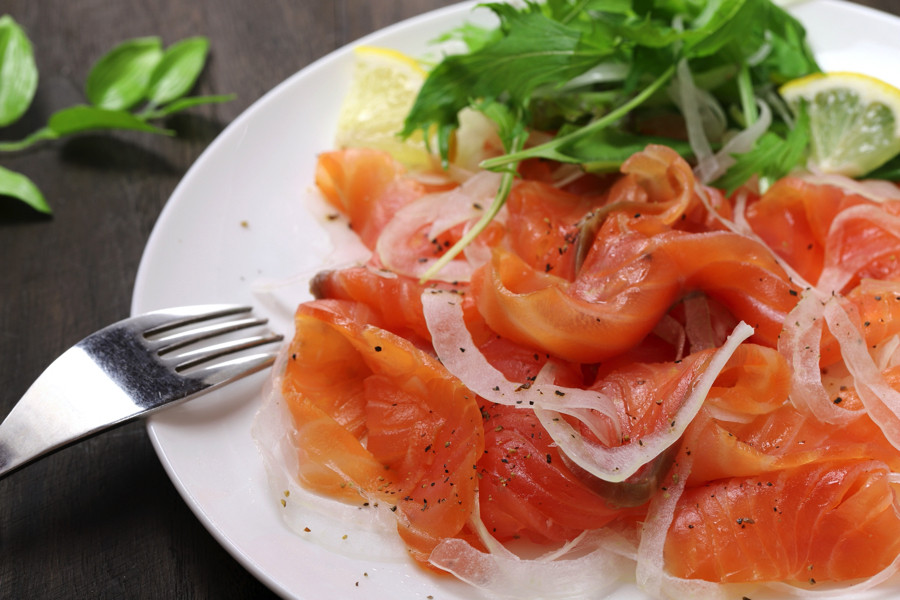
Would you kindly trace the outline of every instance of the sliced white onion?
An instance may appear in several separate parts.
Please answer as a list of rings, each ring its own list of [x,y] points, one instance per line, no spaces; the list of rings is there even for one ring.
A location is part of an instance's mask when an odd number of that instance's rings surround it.
[[[683,115],[687,130],[688,140],[695,157],[698,162],[706,160],[713,155],[706,129],[706,122],[704,107],[704,100],[701,96],[701,90],[694,84],[692,75],[686,59],[681,59],[678,63],[676,69],[676,75],[672,82],[672,91],[673,99]]]
[[[620,443],[621,429],[614,401],[604,394],[594,391],[556,385],[551,382],[511,382],[499,370],[492,366],[476,345],[465,325],[461,303],[457,295],[429,289],[422,296],[423,311],[436,354],[444,366],[469,389],[489,401],[499,404],[524,408],[544,407],[563,413],[584,417],[584,409],[596,411],[605,417],[599,425],[597,431],[605,443]]]
[[[790,401],[799,411],[812,415],[823,423],[844,424],[860,416],[833,403],[823,383],[820,365],[820,352],[824,318],[824,305],[826,301],[814,290],[810,289],[803,293],[800,300],[791,312],[786,316],[784,327],[778,341],[778,350],[792,367]]]
[[[670,527],[673,521],[678,502],[682,495],[692,467],[692,457],[682,452],[678,456],[669,476],[671,480],[665,487],[665,493],[658,493],[653,496],[640,535],[640,542],[637,554],[636,578],[639,586],[654,598],[678,600],[682,599],[725,600],[735,597],[728,587],[702,580],[691,580],[674,577],[666,572],[664,556],[665,541]]]
[[[835,297],[827,303],[824,309],[824,316],[829,328],[839,343],[844,361],[854,380],[856,390],[869,416],[880,428],[890,443],[896,448],[900,449],[900,393],[886,382],[869,352],[867,344],[839,299]]]
[[[571,542],[532,558],[523,558],[509,550],[492,537],[476,513],[472,520],[472,526],[489,552],[481,552],[462,539],[450,538],[442,540],[432,552],[429,559],[434,566],[449,572],[493,598],[586,598],[600,597],[620,585],[621,581],[633,568],[634,543],[610,528],[585,532]]]
[[[478,219],[492,202],[499,186],[500,174],[483,171],[452,190],[427,195],[401,208],[387,224],[378,239],[375,250],[382,264],[394,272],[416,278],[422,276],[437,260],[439,256],[417,256],[407,250],[407,243],[425,227],[429,227],[428,238],[432,239],[458,225]],[[448,282],[468,281],[473,269],[471,264],[463,260],[454,260],[434,275],[435,279]]]
[[[707,184],[722,176],[736,161],[734,155],[745,153],[753,149],[756,142],[768,129],[772,121],[772,113],[767,103],[758,100],[759,116],[755,122],[735,135],[716,153],[700,160],[694,170],[696,178],[703,184]]]
[[[285,344],[263,392],[262,404],[254,419],[251,433],[263,460],[269,486],[271,504],[281,516],[288,528],[304,539],[340,555],[356,558],[397,561],[408,559],[408,552],[397,533],[397,519],[387,505],[378,506],[376,502],[363,509],[359,504],[351,505],[311,492],[299,484],[296,477],[300,470],[293,418],[281,393],[283,371],[290,345]]]
[[[709,213],[728,230],[753,240],[770,250],[771,256],[784,271],[792,283],[805,289],[814,287],[804,279],[792,266],[769,247],[763,239],[753,231],[745,217],[744,210],[746,203],[746,194],[739,192],[736,196],[735,216],[734,220],[726,218],[717,212],[711,203],[705,189],[700,183],[695,184],[695,190],[702,203]]]
[[[875,202],[883,202],[900,200],[900,187],[895,183],[883,180],[859,180],[839,174],[815,172],[797,173],[798,177],[808,182],[819,185],[829,185],[840,189],[847,193],[858,195]]]
[[[888,232],[900,241],[900,216],[890,214],[877,205],[862,204],[849,207],[837,214],[830,226],[825,249],[825,266],[817,283],[818,289],[824,293],[840,292],[852,279],[856,273],[881,252],[885,250],[880,244],[871,246],[860,251],[855,251],[849,260],[843,256],[844,239],[840,232],[848,221],[859,220],[867,221]],[[860,240],[853,240],[859,246]]]
[[[753,334],[753,328],[741,321],[723,345],[710,357],[707,367],[694,384],[690,393],[673,417],[669,426],[626,444],[610,447],[598,445],[584,438],[556,411],[545,406],[533,406],[536,415],[563,453],[584,470],[605,481],[620,482],[631,476],[641,467],[661,454],[679,439],[702,406],[715,380],[739,345]]]

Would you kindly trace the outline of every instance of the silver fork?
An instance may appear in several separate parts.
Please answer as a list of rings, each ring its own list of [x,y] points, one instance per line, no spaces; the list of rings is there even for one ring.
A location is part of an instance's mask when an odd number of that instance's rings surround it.
[[[169,404],[189,399],[270,366],[277,355],[277,344],[283,337],[265,328],[266,320],[254,317],[249,307],[233,305],[202,305],[161,310],[118,322],[92,334],[62,354],[40,375],[0,425],[0,478],[60,448],[147,414]]]

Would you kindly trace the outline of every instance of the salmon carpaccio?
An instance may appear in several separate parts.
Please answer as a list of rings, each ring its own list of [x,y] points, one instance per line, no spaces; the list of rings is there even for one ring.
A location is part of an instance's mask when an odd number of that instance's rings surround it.
[[[380,151],[353,149],[323,153],[315,177],[325,200],[341,211],[372,253],[369,261],[319,273],[311,283],[315,300],[300,304],[280,390],[290,409],[302,486],[344,502],[388,504],[413,561],[432,570],[450,569],[446,550],[462,545],[481,556],[496,552],[496,543],[525,542],[551,549],[608,529],[631,541],[638,560],[648,560],[637,548],[650,527],[663,527],[664,544],[649,560],[663,577],[729,583],[780,582],[811,589],[822,583],[864,580],[890,569],[900,553],[900,518],[894,491],[900,466],[900,235],[894,225],[900,200],[874,200],[832,185],[789,176],[761,194],[748,186],[730,197],[697,182],[688,164],[669,148],[651,145],[627,161],[617,177],[584,176],[566,185],[555,185],[545,168],[526,167],[492,225],[447,267],[454,275],[423,280],[417,263],[431,263],[459,239],[490,202],[498,182],[487,173],[460,182],[415,176]],[[691,468],[665,515],[655,513],[681,457],[691,457]]]

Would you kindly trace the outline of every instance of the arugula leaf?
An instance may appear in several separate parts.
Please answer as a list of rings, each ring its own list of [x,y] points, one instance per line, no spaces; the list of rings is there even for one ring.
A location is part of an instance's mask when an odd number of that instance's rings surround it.
[[[155,69],[164,56],[159,37],[145,37],[129,40],[118,45],[98,60],[88,74],[85,89],[85,93],[90,103],[101,108],[113,110],[126,110],[136,105],[144,98]]]
[[[0,126],[7,125],[19,119],[30,105],[37,87],[38,75],[31,44],[21,27],[7,14],[0,18]]]
[[[158,106],[172,101],[185,95],[194,85],[205,64],[209,48],[209,41],[203,37],[192,37],[180,41],[167,48],[151,75],[146,92],[146,97],[152,106]]]
[[[0,196],[8,196],[22,201],[29,205],[36,210],[48,214],[52,212],[44,197],[38,188],[27,176],[0,166]]]

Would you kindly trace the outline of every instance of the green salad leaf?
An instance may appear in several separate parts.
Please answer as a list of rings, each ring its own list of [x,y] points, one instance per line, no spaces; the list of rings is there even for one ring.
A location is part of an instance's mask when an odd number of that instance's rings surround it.
[[[464,107],[479,110],[496,123],[506,154],[483,161],[481,167],[513,174],[521,160],[539,158],[578,164],[587,170],[615,170],[632,152],[651,143],[665,143],[689,159],[700,159],[724,145],[724,135],[757,122],[759,104],[784,82],[819,70],[801,23],[769,0],[549,0],[518,5],[495,3],[482,4],[499,19],[498,27],[479,30],[470,23],[444,37],[467,43],[467,53],[446,56],[429,74],[407,116],[400,136],[408,137],[417,132],[437,131],[437,150],[446,165],[453,133],[459,126],[457,116]],[[774,133],[792,128],[777,114],[770,130],[746,156],[740,157],[722,179],[730,187],[739,185],[756,172],[767,178],[789,170],[805,158],[807,133]],[[653,126],[666,120],[678,119],[689,135],[683,140]],[[519,143],[528,130],[555,134],[550,141],[535,145]],[[709,126],[702,110],[721,115],[719,122]],[[462,241],[447,252],[453,258],[464,246]],[[503,205],[505,192],[501,191],[494,203]]]

